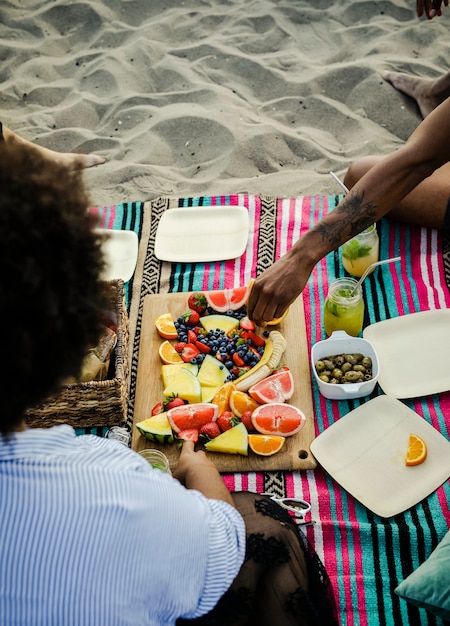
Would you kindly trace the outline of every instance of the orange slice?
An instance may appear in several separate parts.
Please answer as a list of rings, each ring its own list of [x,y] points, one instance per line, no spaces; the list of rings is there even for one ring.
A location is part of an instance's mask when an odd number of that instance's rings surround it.
[[[176,330],[172,316],[170,313],[166,313],[159,316],[155,321],[155,326],[157,331],[160,336],[166,339],[177,339],[178,337],[177,330]]]
[[[427,454],[427,447],[425,441],[419,436],[414,434],[410,434],[409,439],[407,453],[405,460],[405,465],[409,466],[413,466],[418,465],[424,462],[426,458]]]
[[[223,412],[231,410],[229,402],[232,391],[236,389],[234,382],[230,381],[223,384],[217,391],[211,401],[214,405],[215,403],[218,407],[218,411],[219,417]]]
[[[239,417],[242,417],[243,413],[247,411],[253,411],[261,405],[246,393],[241,391],[236,390],[232,390],[229,400],[230,407],[233,414]]]
[[[285,437],[272,435],[252,434],[248,434],[248,445],[253,452],[259,455],[266,456],[270,456],[280,451],[286,441]]]
[[[168,364],[184,363],[179,353],[175,351],[171,343],[167,340],[163,341],[159,348],[159,355],[161,359],[164,364]]]

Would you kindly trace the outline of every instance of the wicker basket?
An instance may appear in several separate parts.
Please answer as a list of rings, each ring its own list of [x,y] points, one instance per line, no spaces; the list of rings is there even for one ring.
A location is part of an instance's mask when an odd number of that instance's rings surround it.
[[[26,414],[27,423],[34,427],[48,427],[58,424],[65,423],[77,428],[87,428],[126,424],[129,378],[128,347],[129,333],[128,315],[125,303],[123,281],[119,280],[110,282],[111,296],[111,309],[117,317],[117,341],[113,356],[114,366],[114,376],[106,380],[64,385],[59,393],[49,397],[41,404],[28,410]]]

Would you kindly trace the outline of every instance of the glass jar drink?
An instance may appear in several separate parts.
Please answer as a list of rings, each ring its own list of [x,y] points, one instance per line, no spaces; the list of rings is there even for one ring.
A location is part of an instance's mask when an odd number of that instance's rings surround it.
[[[146,449],[139,452],[142,457],[155,468],[167,473],[171,474],[169,461],[167,457],[163,453],[158,450],[154,449]]]
[[[372,225],[342,245],[341,249],[343,266],[346,271],[353,276],[361,277],[369,265],[379,260],[379,239],[375,224]]]
[[[348,277],[336,279],[330,284],[324,307],[324,325],[327,336],[330,336],[335,330],[343,330],[349,335],[357,337],[362,330],[365,306],[361,286],[356,289],[352,295],[351,295],[357,284],[356,280]]]

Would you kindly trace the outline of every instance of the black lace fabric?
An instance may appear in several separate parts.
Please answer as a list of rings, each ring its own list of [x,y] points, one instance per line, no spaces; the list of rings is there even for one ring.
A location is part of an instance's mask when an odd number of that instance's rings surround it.
[[[334,596],[330,581],[324,567],[315,551],[288,513],[268,497],[248,492],[233,493],[235,504],[245,521],[247,534],[246,558],[238,575],[229,589],[210,613],[195,620],[178,619],[177,626],[193,624],[201,626],[338,626]]]

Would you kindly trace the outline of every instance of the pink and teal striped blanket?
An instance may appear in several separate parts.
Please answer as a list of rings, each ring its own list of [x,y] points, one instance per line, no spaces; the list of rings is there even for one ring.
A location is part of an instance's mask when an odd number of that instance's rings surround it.
[[[226,196],[155,200],[95,208],[99,225],[109,228],[135,230],[140,238],[139,260],[135,275],[127,286],[133,353],[131,368],[130,419],[132,415],[138,354],[142,299],[147,294],[223,288],[245,284],[281,256],[313,225],[336,206],[341,196],[315,196],[281,199],[243,194]],[[442,621],[407,604],[393,593],[397,584],[428,557],[450,526],[450,486],[448,482],[415,507],[388,520],[374,515],[344,490],[319,466],[315,471],[227,474],[223,478],[231,490],[271,491],[281,495],[301,497],[311,502],[313,524],[303,528],[325,564],[334,587],[341,626],[443,625]],[[366,305],[365,325],[403,314],[450,307],[448,244],[446,237],[436,231],[409,227],[382,220],[379,224],[380,258],[402,256],[402,262],[379,267],[364,283]],[[248,207],[251,227],[247,249],[241,258],[226,262],[199,264],[172,264],[159,262],[153,254],[155,233],[162,212],[172,207],[194,206],[210,203],[225,211],[233,203]],[[344,273],[338,252],[330,254],[317,265],[304,292],[304,301],[308,341],[310,345],[324,338],[322,318],[323,303],[329,282]],[[450,392],[405,402],[449,439],[450,428]],[[335,402],[324,399],[313,382],[316,435],[365,400]],[[377,388],[373,395],[382,392]]]

